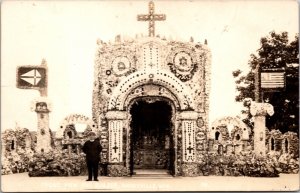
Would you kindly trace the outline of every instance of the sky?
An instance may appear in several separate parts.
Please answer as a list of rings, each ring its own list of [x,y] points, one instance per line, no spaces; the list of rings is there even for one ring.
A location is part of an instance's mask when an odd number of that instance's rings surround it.
[[[1,130],[13,128],[17,125],[34,131],[37,127],[37,114],[30,111],[31,101],[40,96],[37,90],[16,89],[16,70],[18,66],[27,65],[40,65],[44,57],[48,63],[48,98],[52,103],[52,111],[50,115],[50,127],[54,132],[58,129],[61,121],[70,114],[77,113],[92,117],[92,98],[94,62],[98,39],[105,41],[114,41],[115,36],[119,34],[123,37],[130,37],[134,38],[136,34],[148,34],[148,23],[136,21],[137,14],[148,14],[148,1],[13,1],[3,0],[1,6]],[[166,21],[156,22],[156,34],[177,40],[186,41],[193,37],[194,41],[203,43],[206,38],[212,55],[210,106],[209,119],[211,124],[215,119],[225,116],[235,116],[240,114],[242,106],[234,100],[236,93],[232,71],[240,69],[245,73],[249,70],[248,63],[251,53],[255,53],[260,46],[260,38],[268,35],[270,31],[282,32],[287,31],[292,40],[298,31],[298,1],[286,0],[261,1],[245,0],[236,1],[222,0],[202,1],[198,0],[190,1],[178,1],[156,0],[155,5],[155,12],[167,14]]]

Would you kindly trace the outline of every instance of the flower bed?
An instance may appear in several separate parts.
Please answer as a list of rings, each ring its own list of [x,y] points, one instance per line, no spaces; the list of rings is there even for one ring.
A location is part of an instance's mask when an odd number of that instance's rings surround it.
[[[207,158],[207,164],[201,166],[200,171],[205,175],[233,176],[240,176],[263,177],[278,177],[279,172],[276,167],[276,165],[272,159],[268,157],[264,158],[255,156],[251,153],[243,153],[238,155],[231,154],[233,155],[225,155],[209,154]]]
[[[44,154],[36,154],[33,156],[33,160],[30,162],[29,167],[29,176],[33,177],[34,176],[70,176],[85,175],[86,173],[85,160],[85,156],[82,154],[78,155],[74,153],[69,154],[65,151],[60,151],[54,150],[54,151]]]
[[[28,171],[28,167],[29,163],[32,158],[33,151],[29,152],[27,150],[27,152],[19,150],[17,153],[16,151],[10,152],[6,152],[5,156],[3,158],[2,156],[1,173],[2,175],[6,175],[9,174],[26,172]]]

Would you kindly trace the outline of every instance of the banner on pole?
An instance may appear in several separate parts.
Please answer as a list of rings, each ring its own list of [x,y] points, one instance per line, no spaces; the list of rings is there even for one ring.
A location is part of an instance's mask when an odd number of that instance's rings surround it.
[[[278,91],[282,91],[285,87],[285,71],[282,69],[269,69],[267,70],[262,70],[260,74],[260,85],[262,90],[266,92]]]

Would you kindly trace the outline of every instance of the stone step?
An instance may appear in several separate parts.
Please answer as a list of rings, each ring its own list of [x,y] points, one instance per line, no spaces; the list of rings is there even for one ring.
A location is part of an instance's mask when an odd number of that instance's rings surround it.
[[[169,175],[132,175],[131,178],[138,179],[170,179],[174,177],[170,175]]]
[[[149,179],[160,178],[173,178],[173,176],[169,174],[169,171],[167,170],[151,169],[138,169],[134,170],[134,175],[132,175],[132,178],[145,178]]]

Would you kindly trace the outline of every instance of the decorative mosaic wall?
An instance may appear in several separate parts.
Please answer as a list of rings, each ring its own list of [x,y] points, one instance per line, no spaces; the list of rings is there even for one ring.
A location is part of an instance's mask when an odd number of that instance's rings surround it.
[[[240,119],[237,117],[233,117],[227,116],[216,120],[212,123],[212,127],[210,129],[208,133],[208,148],[209,152],[213,152],[219,154],[225,154],[229,155],[234,154],[240,154],[240,152],[252,151],[251,140],[253,140],[250,128]]]
[[[299,140],[297,134],[293,132],[287,132],[283,134],[278,130],[274,130],[268,131],[267,129],[266,134],[266,145],[267,153],[289,154],[294,158],[298,158],[299,156]]]
[[[206,133],[208,129],[208,118],[210,83],[210,51],[206,46],[200,43],[171,41],[155,37],[143,37],[132,39],[122,40],[119,35],[114,43],[108,43],[98,40],[98,48],[95,55],[93,101],[93,120],[97,125],[100,130],[102,143],[108,144],[107,156],[109,157],[108,163],[124,162],[122,164],[126,166],[128,173],[129,157],[129,144],[128,131],[130,131],[130,124],[126,118],[124,124],[118,129],[111,125],[116,119],[107,119],[107,113],[114,112],[121,112],[127,114],[130,118],[129,109],[130,103],[138,97],[158,98],[171,100],[174,105],[173,129],[176,134],[174,144],[177,150],[176,154],[175,171],[176,175],[188,175],[183,173],[191,169],[189,165],[202,162],[206,154],[207,150]],[[189,111],[194,113],[192,121],[190,117],[182,119],[179,114],[183,111]],[[183,162],[191,163],[184,167],[190,168],[183,171],[182,166]],[[114,170],[121,167],[113,166]],[[190,126],[186,125],[187,122],[191,122]]]
[[[183,140],[182,138],[183,144],[183,162],[194,162],[195,160],[195,123],[196,122],[188,120],[190,121],[182,121],[182,132]]]
[[[204,113],[202,117],[206,125],[208,119],[207,113],[209,106],[208,99],[210,88],[210,51],[206,46],[199,43],[187,42],[180,42],[170,41],[154,37],[145,37],[134,39],[121,41],[113,43],[108,43],[98,40],[98,48],[96,52],[95,62],[93,100],[93,120],[99,124],[99,120],[100,114],[108,111],[110,102],[114,102],[116,106],[110,108],[122,108],[119,110],[126,110],[126,106],[122,106],[124,101],[120,101],[117,97],[123,94],[125,99],[131,91],[141,85],[150,83],[151,82],[169,89],[174,94],[178,94],[178,98],[181,103],[195,103],[193,109],[197,112]]]
[[[123,142],[122,137],[123,139],[123,134],[122,121],[118,120],[112,120],[114,121],[109,121],[109,149],[113,150],[109,152],[109,162],[112,163],[119,163],[123,161],[123,155],[122,150]]]

